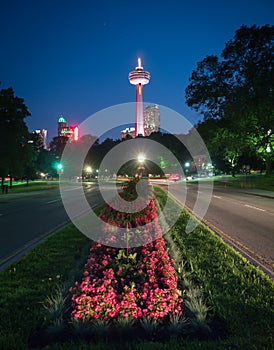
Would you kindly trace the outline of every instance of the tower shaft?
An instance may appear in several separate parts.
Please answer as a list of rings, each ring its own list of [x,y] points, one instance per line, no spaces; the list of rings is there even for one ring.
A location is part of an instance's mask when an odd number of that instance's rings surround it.
[[[143,90],[143,85],[140,83],[136,85],[136,110],[135,129],[135,137],[139,135],[145,136],[144,121],[144,109]]]

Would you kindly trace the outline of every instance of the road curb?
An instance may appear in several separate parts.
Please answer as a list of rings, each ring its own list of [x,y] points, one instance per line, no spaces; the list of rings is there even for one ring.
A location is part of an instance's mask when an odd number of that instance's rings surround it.
[[[213,224],[204,218],[199,217],[195,212],[185,204],[180,203],[180,202],[173,194],[169,194],[177,203],[186,209],[189,213],[191,215],[211,230],[227,244],[232,247],[245,258],[254,266],[258,268],[263,272],[269,277],[274,280],[274,274],[272,269],[267,267],[272,265],[265,259],[252,251],[240,242],[236,240],[226,233],[219,229]]]
[[[46,232],[38,237],[33,239],[26,244],[21,248],[14,251],[10,254],[0,259],[0,272],[5,270],[13,263],[17,261],[21,258],[27,253],[33,249],[41,243],[50,236],[62,229],[70,224],[70,223],[69,219],[68,221],[62,223],[58,225],[49,231]]]
[[[256,193],[252,193],[244,191],[240,191],[238,192],[243,193],[249,195],[257,196],[271,199],[274,199],[274,194],[273,196],[271,195]]]

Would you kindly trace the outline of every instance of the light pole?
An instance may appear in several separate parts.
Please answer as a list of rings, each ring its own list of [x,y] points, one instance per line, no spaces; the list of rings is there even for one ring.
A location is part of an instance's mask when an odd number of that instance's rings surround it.
[[[190,164],[190,162],[185,162],[185,165],[186,175],[188,175],[189,168]]]
[[[269,176],[271,175],[271,146],[269,143],[266,148],[266,175]]]
[[[63,164],[62,163],[58,163],[57,166],[57,173],[60,181],[60,175],[63,174],[63,170],[64,172],[63,168]]]

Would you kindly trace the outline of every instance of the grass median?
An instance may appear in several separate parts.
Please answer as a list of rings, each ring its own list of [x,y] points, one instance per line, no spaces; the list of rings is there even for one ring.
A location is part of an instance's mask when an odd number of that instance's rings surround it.
[[[211,309],[211,316],[220,320],[224,330],[219,338],[209,341],[194,340],[187,337],[179,342],[172,341],[164,343],[142,340],[131,343],[115,344],[100,343],[96,344],[88,344],[83,340],[79,339],[77,343],[50,344],[45,349],[145,349],[220,349],[273,349],[273,312],[271,307],[273,300],[274,284],[272,280],[257,268],[253,266],[237,252],[222,241],[218,236],[203,225],[199,225],[193,232],[186,234],[184,228],[189,218],[188,212],[183,209],[180,218],[170,231],[170,236],[181,254],[188,280],[192,280],[202,289],[206,300]],[[47,322],[44,309],[42,304],[55,288],[64,284],[67,288],[73,285],[79,271],[81,276],[82,268],[87,259],[90,242],[88,238],[81,234],[72,224],[56,233],[27,254],[19,261],[13,264],[6,270],[0,273],[0,349],[31,349],[29,339]],[[155,194],[160,204],[165,203],[166,195],[162,190],[157,188]]]

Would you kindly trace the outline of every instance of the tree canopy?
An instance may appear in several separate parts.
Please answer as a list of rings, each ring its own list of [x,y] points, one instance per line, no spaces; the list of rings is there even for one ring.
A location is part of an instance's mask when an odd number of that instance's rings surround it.
[[[16,97],[12,88],[0,90],[0,175],[3,183],[5,176],[9,175],[12,180],[12,176],[21,176],[29,165],[33,155],[30,143],[28,143],[29,139],[29,134],[27,126],[25,122],[26,117],[31,116],[22,98]]]
[[[237,140],[237,148],[238,156],[249,147],[250,151],[256,152],[258,157],[266,162],[267,171],[270,171],[271,161],[273,160],[274,140],[274,44],[274,26],[265,25],[261,27],[255,26],[248,27],[243,25],[235,34],[233,39],[227,42],[220,58],[214,55],[208,56],[198,63],[189,80],[190,82],[186,89],[186,101],[188,105],[203,115],[205,121],[211,119],[218,121],[215,125],[216,131],[211,141],[216,143],[216,138],[220,138],[220,133],[223,129],[221,140],[227,140],[226,153],[234,152],[235,144],[232,139]]]

